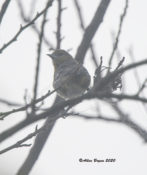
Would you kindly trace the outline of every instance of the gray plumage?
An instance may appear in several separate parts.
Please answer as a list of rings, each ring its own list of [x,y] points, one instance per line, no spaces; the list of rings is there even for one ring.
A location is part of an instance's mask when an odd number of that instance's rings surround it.
[[[58,50],[58,55],[59,56],[55,58],[55,55],[54,57],[52,56],[57,54],[55,54],[56,50],[52,55],[49,55],[53,57],[53,62],[55,67],[54,78],[53,87],[58,90],[57,91],[58,95],[59,95],[64,98],[67,99],[73,98],[81,95],[88,89],[90,82],[90,76],[87,70],[80,64],[75,60],[66,52],[62,50]],[[59,55],[60,52],[64,53],[62,57],[60,56],[63,54]],[[59,62],[60,60],[60,64],[57,63]],[[59,61],[57,60],[59,59]],[[62,63],[61,61],[62,59]]]

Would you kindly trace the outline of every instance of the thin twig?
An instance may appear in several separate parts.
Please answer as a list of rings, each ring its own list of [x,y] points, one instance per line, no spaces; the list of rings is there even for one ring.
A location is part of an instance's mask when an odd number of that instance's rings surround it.
[[[131,46],[128,50],[129,58],[131,59],[132,63],[136,62],[135,57],[133,52],[133,48]],[[134,72],[135,77],[138,87],[142,86],[141,85],[140,79],[138,73],[136,69],[133,70]]]
[[[70,116],[68,115],[74,116],[88,120],[92,120],[99,121],[99,120],[107,122],[113,122],[123,124],[126,126],[127,126],[137,133],[146,143],[147,141],[147,131],[145,130],[129,118],[128,115],[124,114],[124,113],[116,103],[115,105],[111,105],[112,109],[113,107],[116,112],[117,112],[118,116],[117,118],[115,117],[109,117],[111,116],[107,117],[102,115],[94,116],[87,115],[83,114],[73,113],[69,113],[66,115]]]
[[[139,94],[147,87],[146,83],[147,85],[147,78],[146,78],[138,91],[136,95],[137,96],[141,95]]]
[[[142,86],[138,72],[135,68],[134,71],[134,76],[135,74],[134,78],[135,77],[138,88],[140,89],[141,85]],[[132,61],[133,64],[135,61],[135,57],[133,52],[133,48],[131,46],[128,50],[128,53]],[[146,104],[142,103],[143,106],[145,111],[147,112],[147,108]],[[142,95],[145,96],[144,92],[142,92]]]
[[[59,103],[53,106],[47,111],[37,115],[29,115],[31,116],[25,119],[21,122],[15,126],[11,128],[0,134],[0,142],[4,140],[20,130],[29,125],[42,119],[44,119],[48,117],[51,119],[49,120],[55,120],[59,119],[54,117],[54,116],[66,107],[69,106],[73,106],[78,104],[84,100],[89,99],[104,99],[108,98],[109,99],[113,98],[121,100],[130,100],[142,102],[147,103],[147,98],[139,97],[138,97],[134,95],[127,95],[123,94],[119,95],[115,94],[110,94],[94,93],[88,92],[88,93],[76,98],[72,99],[62,102]]]
[[[35,131],[31,133],[24,138],[18,141],[14,144],[0,151],[0,154],[2,154],[11,150],[15,148],[23,147],[26,146],[24,147],[28,146],[27,147],[32,145],[30,144],[23,144],[24,142],[30,139],[35,136],[41,131],[42,131],[42,128],[39,129],[35,129]]]
[[[0,48],[0,52],[1,54],[4,50],[5,49],[14,42],[17,41],[18,36],[26,29],[33,24],[34,24],[34,23],[39,17],[45,13],[47,9],[51,6],[54,0],[50,0],[50,2],[46,8],[41,11],[41,12],[36,14],[36,15],[28,24],[24,25],[25,26],[20,25],[20,29],[18,31],[12,38],[13,39],[11,39],[5,44]]]
[[[36,0],[35,1],[33,0],[31,1],[31,4],[30,4],[29,17],[32,17],[32,15],[34,11],[38,0]],[[21,1],[21,0],[17,0],[17,1]],[[19,2],[18,2],[19,3]],[[20,3],[21,3],[21,2]]]
[[[20,12],[20,15],[24,22],[28,22],[27,23],[31,21],[30,17],[27,17],[25,14],[24,9],[22,3],[23,2],[19,0],[15,1],[17,2]],[[52,43],[47,39],[47,36],[46,38],[44,34],[43,38],[44,42],[47,46],[48,47],[52,48],[53,50],[54,48],[54,47]],[[32,24],[34,25],[31,25],[31,28],[36,32],[37,36],[41,33],[40,32],[39,29],[38,29],[36,24]]]
[[[38,85],[39,81],[39,77],[40,67],[41,57],[42,43],[44,34],[46,19],[47,14],[48,10],[47,9],[43,15],[43,19],[41,25],[41,31],[39,35],[39,41],[37,51],[37,57],[35,75],[34,89],[33,92],[33,101],[35,101],[37,97]],[[36,104],[32,105],[32,112],[35,112],[35,105]],[[48,3],[47,2],[46,6],[47,8],[50,2],[49,0]]]
[[[142,137],[144,141],[147,142],[147,131],[145,130],[140,126],[130,119],[128,115],[124,113],[118,104],[115,104],[111,105],[111,106],[119,116],[121,123],[125,124],[125,126],[127,126],[132,129],[140,136],[141,136],[141,139]]]
[[[88,115],[77,113],[68,113],[65,115],[69,116],[73,116],[80,117],[81,119],[81,117],[87,120],[102,120],[110,122],[119,122],[119,119],[116,119],[116,117],[109,117],[111,116],[107,117],[102,115],[94,116]]]
[[[119,40],[122,28],[123,23],[127,13],[128,5],[128,0],[126,0],[124,9],[122,15],[120,17],[120,21],[118,30],[117,35],[115,41],[115,43],[112,50],[109,60],[109,67],[111,67],[113,58],[116,50],[118,46],[119,42]]]
[[[14,102],[4,99],[0,98],[0,103],[2,103],[9,106],[18,106],[16,107],[22,106],[22,104]]]
[[[58,1],[58,11],[57,22],[57,26],[56,39],[57,44],[56,49],[60,49],[61,47],[61,24],[62,10],[62,0],[58,0],[57,3]]]
[[[131,64],[128,65],[119,69],[119,70],[114,71],[110,73],[104,78],[103,79],[99,85],[98,89],[99,88],[100,89],[104,87],[105,87],[106,83],[107,84],[120,74],[121,74],[128,71],[129,70],[134,69],[132,68],[137,68],[137,67],[145,65],[144,66],[147,64],[147,59],[144,59],[144,60]]]
[[[42,150],[43,149],[47,139],[48,139],[49,136],[55,124],[56,119],[60,118],[61,117],[65,115],[63,114],[67,112],[63,110],[54,115],[53,116],[49,116],[46,121],[42,127],[42,132],[39,132],[39,133],[36,137],[33,145],[29,153],[29,154],[23,164],[20,168],[17,174],[17,175],[28,174],[29,174],[30,171],[38,159],[39,156]],[[58,103],[60,100],[61,99],[57,97],[54,104]]]
[[[122,66],[125,59],[125,57],[123,57],[120,61],[115,69],[116,70],[117,70]]]
[[[51,95],[55,92],[57,91],[56,90],[50,91],[52,92],[49,91],[44,95],[37,99],[35,100],[37,101],[32,101],[31,103],[19,108],[10,110],[10,111],[5,112],[1,112],[0,115],[0,117],[1,115],[0,120],[2,120],[8,116],[8,115],[18,112],[24,111],[30,107],[32,107],[32,105],[36,104],[43,101],[45,99]]]

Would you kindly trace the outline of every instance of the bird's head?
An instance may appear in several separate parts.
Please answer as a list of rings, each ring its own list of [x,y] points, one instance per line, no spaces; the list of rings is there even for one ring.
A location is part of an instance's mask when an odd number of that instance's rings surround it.
[[[59,50],[55,50],[52,54],[46,54],[51,57],[55,67],[59,66],[60,65],[64,62],[70,60],[68,59],[73,59],[71,55],[67,52],[64,50],[63,50],[57,49]]]

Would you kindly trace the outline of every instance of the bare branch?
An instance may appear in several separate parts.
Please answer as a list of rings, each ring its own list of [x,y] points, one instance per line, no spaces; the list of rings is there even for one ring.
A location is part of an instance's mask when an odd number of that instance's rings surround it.
[[[5,44],[0,48],[0,53],[2,53],[4,49],[5,49],[14,42],[17,41],[18,36],[26,29],[32,25],[33,23],[34,25],[34,23],[39,17],[45,13],[48,8],[52,5],[53,1],[54,0],[50,0],[50,2],[46,8],[41,11],[41,12],[36,14],[36,16],[27,24],[23,26],[21,25],[19,30],[18,31],[12,38],[13,39],[11,39]]]
[[[10,2],[10,0],[5,0],[5,2],[4,2],[0,11],[0,25],[1,23],[3,18],[5,13],[6,13],[6,11]]]
[[[33,146],[30,151],[30,152],[22,166],[19,170],[17,175],[29,174],[30,171],[34,165],[38,158],[46,142],[46,141],[50,134],[55,124],[55,120],[58,118],[64,116],[64,114],[67,112],[65,111],[64,113],[64,110],[62,111],[61,111],[53,116],[56,119],[54,120],[53,118],[48,117],[42,128],[43,129],[42,132],[39,133],[35,139],[34,145]],[[55,104],[63,100],[60,99],[62,98],[57,97],[54,103]]]
[[[44,128],[44,132],[40,132],[37,136],[35,140],[35,142],[32,148],[31,149],[29,154],[21,167],[18,172],[17,175],[29,174],[30,171],[34,165],[38,158],[46,142],[46,141],[50,134],[55,124],[56,118],[57,118],[63,115],[62,113],[64,112],[64,108],[63,111],[58,112],[56,115],[54,115],[55,120],[48,118],[47,119],[44,124],[42,128]],[[61,15],[63,10],[62,7],[61,0],[58,0],[58,9],[57,26],[57,31],[56,35],[57,43],[57,49],[60,49],[61,45]],[[54,104],[53,105],[61,101],[60,98],[57,97]]]
[[[137,133],[146,143],[147,141],[147,131],[145,130],[140,126],[129,118],[129,116],[122,111],[118,104],[114,104],[116,105],[112,105],[112,106],[119,116],[121,121],[121,123],[125,124],[125,126],[127,126]]]
[[[28,135],[24,138],[18,141],[14,144],[0,151],[0,154],[2,154],[11,150],[15,148],[23,147],[26,146],[24,147],[28,146],[27,147],[32,145],[30,144],[23,144],[24,142],[30,139],[35,136],[41,131],[42,131],[42,127],[41,129],[37,129],[33,132]]]
[[[2,103],[8,106],[18,106],[16,107],[22,106],[22,104],[14,102],[4,99],[0,98],[0,103]]]
[[[147,59],[144,59],[144,60],[131,64],[128,65],[128,66],[121,68],[120,69],[115,71],[108,74],[109,75],[104,78],[103,79],[101,82],[100,84],[99,82],[99,87],[96,88],[100,89],[103,88],[107,84],[120,74],[121,74],[128,71],[129,70],[134,69],[132,68],[137,68],[137,67],[145,65],[144,66],[147,64]]]
[[[44,95],[41,97],[37,99],[35,100],[37,101],[32,101],[31,103],[19,108],[10,110],[10,111],[5,112],[1,112],[0,115],[0,117],[1,115],[0,120],[2,120],[9,115],[14,113],[24,111],[30,107],[32,107],[32,105],[36,104],[43,101],[45,99],[54,93],[56,90],[54,90],[50,92],[49,90],[45,95]]]
[[[117,117],[108,117],[100,115],[96,116],[92,116],[83,114],[75,113],[67,113],[66,116],[74,116],[88,120],[97,120],[95,121],[99,120],[103,120],[109,122],[119,122],[119,119],[114,119]]]
[[[135,57],[133,51],[133,49],[130,45],[130,48],[128,50],[129,58],[131,59],[132,63],[136,62]],[[138,87],[142,86],[141,85],[140,79],[138,73],[136,69],[133,70],[134,72],[135,77]]]
[[[56,49],[60,49],[61,47],[61,19],[62,15],[61,17],[62,13],[62,0],[58,0],[57,3],[58,1],[58,11],[57,22],[57,26],[56,39],[57,44]]]
[[[39,80],[40,64],[41,60],[41,55],[42,43],[44,34],[45,26],[46,18],[48,10],[47,9],[44,13],[42,22],[41,27],[41,31],[39,35],[39,41],[37,50],[37,54],[36,69],[35,78],[34,89],[33,94],[34,92],[33,97],[33,101],[35,101],[37,97],[37,93]],[[35,112],[35,104],[33,104],[32,107],[32,112]],[[49,0],[47,4],[46,3],[46,8],[47,8],[50,2],[50,0]]]
[[[101,0],[100,5],[99,5],[95,14],[90,24],[89,25],[86,29],[81,42],[78,49],[77,54],[76,53],[75,59],[81,63],[83,63],[84,58],[89,47],[93,37],[94,37],[95,34],[103,20],[105,14],[110,2],[112,1],[110,0]]]
[[[115,105],[111,105],[118,114],[118,117],[109,117],[111,116],[107,117],[102,115],[95,116],[91,116],[83,114],[73,113],[68,113],[67,116],[72,115],[70,116],[74,116],[88,120],[102,121],[109,122],[113,122],[121,124],[125,124],[123,125],[127,126],[134,131],[146,142],[147,142],[147,131],[145,130],[129,118],[128,115],[124,114],[121,109],[116,103]]]
[[[122,66],[125,59],[125,57],[123,57],[121,61],[120,59],[120,63],[119,61],[118,65],[115,70],[117,70]]]
[[[115,43],[113,47],[112,52],[110,56],[109,63],[109,67],[111,67],[112,62],[114,55],[119,43],[119,40],[122,28],[123,23],[127,13],[128,5],[128,0],[126,0],[125,5],[125,7],[123,13],[120,17],[120,21],[118,30],[116,38]]]
[[[68,106],[72,106],[76,105],[86,99],[92,99],[99,98],[97,99],[109,98],[107,99],[113,98],[121,100],[123,99],[134,100],[141,102],[147,103],[147,99],[142,97],[139,97],[135,95],[127,95],[123,94],[119,95],[115,94],[110,94],[102,93],[101,90],[102,89],[114,78],[120,73],[126,72],[127,71],[133,68],[147,64],[147,59],[143,59],[145,60],[132,64],[131,64],[116,71],[107,76],[103,79],[99,85],[98,90],[99,93],[93,92],[92,88],[88,93],[87,93],[79,97],[62,102],[58,103],[57,104],[52,106],[50,109],[45,112],[34,116],[35,115],[30,115],[29,118],[26,119],[21,122],[15,126],[0,134],[0,142],[4,140],[20,130],[21,129],[39,120],[44,119],[50,116],[50,118],[52,118],[51,116],[53,116],[61,111],[66,107]],[[55,118],[54,120],[56,120]]]
[[[137,96],[135,93],[135,95],[131,95],[121,94],[122,95],[114,94],[108,94],[103,96],[106,98],[114,98],[120,100],[130,100],[137,101],[145,103],[147,103],[147,98]]]
[[[23,8],[22,1],[18,0],[15,2],[17,2],[20,12],[21,17],[25,23],[26,21],[28,24],[31,20],[30,17],[28,17],[26,16]],[[44,43],[48,46],[46,47],[54,48],[53,44],[43,35],[43,37]],[[34,24],[32,25],[31,26],[31,27],[36,33],[38,36],[40,33],[40,32],[36,25]]]
[[[135,74],[134,78],[135,77],[138,88],[139,88],[139,90],[142,85],[140,80],[139,75],[136,69],[132,70],[134,71],[134,76]],[[133,52],[133,48],[131,46],[128,50],[128,53],[132,61],[133,64],[135,61],[135,57]],[[146,112],[147,112],[147,108],[146,104],[142,103],[143,106]],[[142,91],[142,95],[145,96],[143,92]]]
[[[137,96],[141,95],[139,94],[147,87],[146,83],[147,85],[147,78],[146,78],[143,83],[139,90],[138,91],[136,95]]]
[[[85,33],[85,26],[82,13],[81,8],[78,1],[76,0],[74,0],[74,2],[78,15],[80,23],[81,28]],[[96,67],[98,67],[98,64],[96,56],[94,49],[93,43],[91,43],[90,46],[91,53],[92,55],[92,59]]]
[[[0,134],[0,142],[4,140],[20,130],[21,129],[33,123],[42,119],[44,119],[48,117],[51,119],[49,120],[55,120],[59,119],[54,117],[54,116],[61,111],[66,107],[69,106],[73,106],[78,104],[84,100],[89,99],[101,99],[106,98],[110,99],[111,98],[115,98],[121,100],[125,99],[130,100],[135,100],[141,102],[147,103],[147,98],[139,97],[129,95],[121,94],[123,95],[111,94],[100,94],[92,93],[88,92],[87,94],[81,96],[74,99],[68,100],[57,104],[53,106],[48,110],[45,112],[34,116],[34,115],[29,116],[28,118],[23,120],[23,121],[11,128],[4,132]]]

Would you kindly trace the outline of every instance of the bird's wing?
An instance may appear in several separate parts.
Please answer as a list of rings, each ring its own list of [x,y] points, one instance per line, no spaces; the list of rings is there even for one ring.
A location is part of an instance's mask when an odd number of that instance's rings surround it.
[[[70,83],[67,81],[71,80],[70,84],[71,83],[75,83],[80,85],[78,86],[88,87],[90,82],[90,78],[89,74],[85,68],[83,66],[76,62],[72,62],[72,64],[70,64],[67,62],[64,64],[60,65],[60,66],[56,72],[55,71],[54,82],[54,88],[56,89],[62,86],[63,84],[65,87],[66,83]]]
[[[79,73],[80,66],[77,64],[75,63],[71,65],[62,64],[56,71],[54,77],[54,87],[57,88],[61,86],[65,83],[70,79],[72,79],[76,74],[80,74]]]

